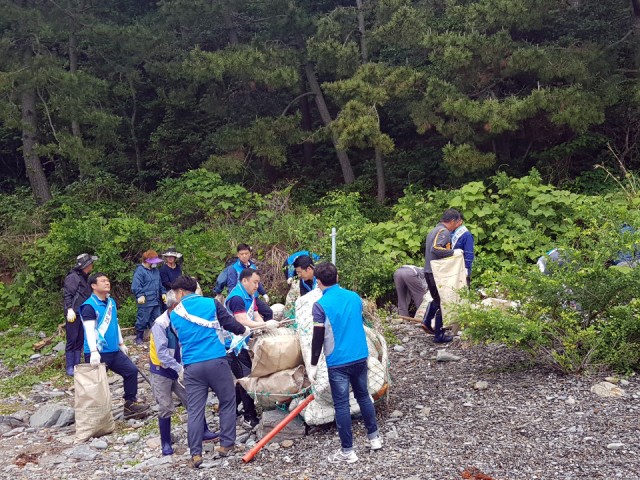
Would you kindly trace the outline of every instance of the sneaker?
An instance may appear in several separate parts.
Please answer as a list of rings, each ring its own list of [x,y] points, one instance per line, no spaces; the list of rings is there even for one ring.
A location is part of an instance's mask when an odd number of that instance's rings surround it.
[[[136,401],[125,401],[124,408],[123,408],[125,420],[132,419],[142,419],[147,417],[150,412],[149,406]]]
[[[421,323],[420,326],[428,335],[434,335],[435,333],[435,331],[429,326],[423,323]]]
[[[245,417],[242,424],[245,429],[252,431],[258,426],[259,422],[259,421],[256,417],[251,418],[247,418]]]
[[[202,465],[203,461],[203,459],[202,455],[193,455],[191,458],[191,464],[192,468],[198,468]]]
[[[343,453],[342,449],[338,449],[335,453],[329,456],[327,460],[332,464],[345,463],[355,463],[358,459],[358,458],[354,450],[348,453]]]
[[[448,343],[452,341],[453,340],[453,336],[446,335],[444,331],[440,333],[435,335],[434,340],[433,338],[434,343]]]
[[[220,446],[216,446],[214,449],[214,454],[216,454],[220,457],[227,457],[237,451],[235,444],[234,446],[228,447]]]
[[[379,436],[377,437],[372,439],[368,441],[368,445],[371,450],[372,451],[379,450],[383,448],[383,443],[382,438],[383,437]]]

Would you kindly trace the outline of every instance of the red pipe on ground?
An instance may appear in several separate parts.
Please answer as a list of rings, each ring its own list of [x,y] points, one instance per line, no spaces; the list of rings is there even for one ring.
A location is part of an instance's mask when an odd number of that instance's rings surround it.
[[[315,398],[313,394],[311,394],[303,401],[266,435],[250,450],[241,459],[246,463],[252,460],[257,453],[268,443],[291,421]]]

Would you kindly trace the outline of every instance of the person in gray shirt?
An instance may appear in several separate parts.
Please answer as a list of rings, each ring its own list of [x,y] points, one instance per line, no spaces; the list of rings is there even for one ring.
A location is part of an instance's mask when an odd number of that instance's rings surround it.
[[[454,209],[447,209],[443,214],[437,226],[429,232],[426,239],[425,252],[425,277],[427,285],[433,299],[427,311],[423,320],[422,327],[427,333],[434,333],[434,343],[446,343],[451,341],[452,337],[445,334],[440,303],[440,297],[437,288],[431,265],[431,261],[449,257],[454,254],[451,243],[451,233],[460,225],[462,218],[460,212]],[[435,324],[433,328],[431,326],[432,321],[435,317]]]

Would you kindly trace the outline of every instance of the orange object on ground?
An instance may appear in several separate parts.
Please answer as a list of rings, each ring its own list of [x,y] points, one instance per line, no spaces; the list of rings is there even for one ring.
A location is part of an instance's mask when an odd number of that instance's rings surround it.
[[[290,422],[312,401],[316,398],[312,394],[303,401],[266,435],[250,450],[241,459],[246,463],[252,460],[257,453],[268,443]]]

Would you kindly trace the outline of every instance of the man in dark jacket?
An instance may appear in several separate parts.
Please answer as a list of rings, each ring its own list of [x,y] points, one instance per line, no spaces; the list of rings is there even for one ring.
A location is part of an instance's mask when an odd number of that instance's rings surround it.
[[[84,333],[81,321],[76,321],[79,316],[79,308],[90,296],[92,292],[91,288],[88,283],[88,277],[93,268],[94,263],[99,257],[83,253],[76,258],[76,264],[66,277],[64,281],[63,287],[64,309],[66,313],[66,320],[65,324],[66,338],[65,356],[66,362],[66,373],[72,377],[74,373],[74,366],[81,363],[81,358],[84,342]]]
[[[451,245],[451,234],[460,224],[462,217],[459,211],[452,209],[447,209],[443,214],[439,224],[429,232],[426,239],[425,252],[425,277],[427,285],[433,299],[423,320],[422,327],[426,332],[435,334],[434,342],[439,343],[446,343],[451,341],[452,337],[445,334],[441,310],[439,293],[436,284],[431,265],[431,260],[437,260],[449,257],[453,255],[454,251]],[[435,328],[431,328],[431,321],[435,318]]]
[[[156,267],[162,262],[155,250],[148,250],[143,253],[142,263],[136,267],[133,278],[131,289],[136,298],[138,305],[135,325],[136,333],[136,344],[141,344],[143,341],[144,331],[151,326],[155,319],[162,313],[161,308],[161,304],[166,302],[166,291],[161,282],[159,271]]]

